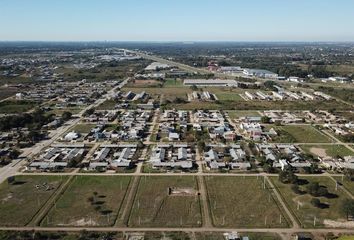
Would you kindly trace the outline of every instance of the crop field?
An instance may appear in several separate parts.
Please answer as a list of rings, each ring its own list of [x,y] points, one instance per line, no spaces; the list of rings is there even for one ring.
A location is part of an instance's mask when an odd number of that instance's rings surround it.
[[[330,143],[331,139],[327,136],[317,130],[313,127],[308,125],[286,125],[284,126],[275,126],[275,130],[280,130],[280,136],[276,137],[273,142],[292,143]]]
[[[57,176],[16,176],[14,183],[8,183],[8,181],[3,182],[0,186],[0,226],[23,226],[27,225],[41,208],[56,191],[62,183],[65,177]]]
[[[131,177],[117,176],[76,176],[69,186],[52,208],[48,214],[43,220],[41,224],[43,226],[111,226],[114,224],[120,210],[130,182]]]
[[[354,154],[351,150],[346,147],[342,145],[302,145],[300,146],[303,151],[307,153],[312,154],[316,156],[323,157],[335,157],[339,156],[341,157],[350,156],[354,155]]]
[[[202,222],[200,200],[198,193],[198,185],[195,177],[184,176],[182,177],[153,177],[141,177],[129,219],[128,226],[135,227],[200,227]],[[173,188],[177,191],[181,190],[182,193],[173,192]]]
[[[291,184],[284,184],[279,181],[277,176],[270,178],[273,182],[288,206],[293,213],[300,222],[302,226],[306,228],[321,227],[340,227],[345,220],[346,217],[341,213],[340,208],[341,202],[349,196],[339,188],[336,191],[336,185],[334,181],[328,177],[301,177],[300,193],[295,193],[291,188]],[[312,182],[317,182],[328,190],[329,194],[321,197],[317,197],[321,203],[320,207],[315,206],[310,202],[314,197],[308,193],[306,187]]]
[[[27,101],[23,101],[9,100],[5,100],[7,101],[0,102],[0,113],[5,113],[9,114],[14,113],[23,113],[28,111],[35,107],[37,104],[38,103]]]
[[[205,177],[208,193],[208,200],[214,226],[216,227],[245,228],[265,228],[272,227],[274,228],[289,227],[288,221],[274,195],[274,193],[267,185],[265,190],[263,186],[263,178],[251,177],[219,177],[210,176]]]

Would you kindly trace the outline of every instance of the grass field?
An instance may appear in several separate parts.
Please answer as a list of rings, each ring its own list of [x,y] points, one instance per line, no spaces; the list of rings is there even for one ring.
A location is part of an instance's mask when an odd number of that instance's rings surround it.
[[[37,104],[38,103],[27,101],[23,101],[9,100],[5,100],[7,101],[0,102],[0,113],[23,113],[28,111],[35,107]]]
[[[163,86],[164,88],[173,87],[184,87],[183,82],[183,80],[179,79],[173,80],[175,79],[166,79]]]
[[[44,218],[41,224],[43,226],[109,226],[113,225],[121,208],[122,203],[125,197],[131,177],[104,176],[76,176],[67,189],[52,208],[45,219]]]
[[[95,108],[98,110],[114,110],[117,103],[112,99],[108,99],[110,100],[106,100],[97,107]]]
[[[351,181],[344,177],[343,178],[341,177],[334,177],[338,182],[342,184],[345,188],[346,189],[353,195],[354,195],[354,181]]]
[[[14,88],[6,87],[1,87],[0,85],[0,100],[2,100],[10,97],[14,95],[18,92],[18,89]]]
[[[284,184],[279,181],[277,177],[272,177],[271,179],[291,210],[295,215],[300,222],[302,226],[306,228],[319,227],[336,227],[336,225],[329,225],[328,219],[329,220],[335,221],[335,224],[340,224],[340,221],[345,221],[345,216],[341,215],[340,208],[341,201],[349,197],[339,188],[336,192],[335,187],[335,182],[328,177],[301,177],[302,180],[307,180],[307,182],[318,182],[321,186],[325,186],[331,195],[326,197],[318,197],[322,203],[326,205],[322,208],[319,208],[312,205],[310,201],[314,197],[307,193],[306,192],[306,184],[300,186],[300,190],[305,192],[301,194],[296,194],[291,188],[291,184]],[[316,217],[316,224],[314,227],[314,220]],[[325,220],[328,220],[326,225]]]
[[[223,110],[222,105],[214,102],[198,102],[194,101],[192,102],[191,102],[183,104],[168,104],[168,109],[175,109],[173,108],[180,110],[196,110],[194,109],[203,110]]]
[[[78,124],[74,126],[70,131],[74,131],[84,134],[90,133],[91,129],[95,127],[97,125],[95,124]]]
[[[242,117],[257,117],[262,116],[256,111],[247,111],[229,110],[231,111],[227,111],[227,112],[232,120],[233,119],[234,119]]]
[[[139,186],[135,198],[129,220],[128,225],[132,227],[198,227],[202,224],[200,201],[199,196],[195,193],[184,195],[179,195],[169,194],[168,189],[171,188],[187,188],[197,192],[198,188],[196,178],[187,176],[179,177],[149,177],[140,177]]]
[[[243,100],[241,96],[239,94],[243,92],[243,91],[239,89],[225,88],[221,88],[209,87],[204,89],[216,95],[219,101],[241,101]]]
[[[246,228],[288,227],[289,225],[287,219],[283,214],[279,207],[280,206],[275,197],[273,191],[267,188],[263,190],[263,178],[251,177],[213,177],[209,176],[205,178],[207,186],[209,205],[211,212],[213,223],[215,227]]]
[[[331,157],[335,157],[339,156],[342,157],[346,156],[350,156],[354,155],[354,154],[351,150],[346,147],[342,145],[300,145],[301,148],[304,152],[318,156],[322,157],[324,156],[320,156],[319,152],[316,152],[314,149],[320,150],[328,156]]]
[[[284,131],[289,134],[292,138],[293,142],[300,143],[330,143],[331,139],[325,135],[316,130],[314,127],[307,125],[287,125],[283,126],[275,126],[275,130],[279,129],[280,130]],[[283,142],[283,143],[287,141],[287,138],[282,139],[279,135],[280,138],[276,138],[274,142]]]
[[[70,112],[74,115],[79,113],[81,113],[79,112],[83,110],[83,108],[77,107],[66,107],[68,108],[58,109],[55,108],[48,112],[48,114],[54,114],[58,116],[60,116],[65,112]]]
[[[276,234],[270,233],[239,233],[239,234],[241,237],[248,236],[250,240],[278,240],[282,239]],[[223,235],[223,233],[213,232],[196,232],[195,234],[196,240],[225,240],[225,238]]]
[[[337,240],[354,240],[354,235],[349,235],[351,236],[343,236],[338,238]]]
[[[221,101],[219,99],[219,103],[217,109],[230,110],[288,110],[292,111],[301,110],[312,110],[321,109],[325,110],[336,109],[339,111],[348,110],[352,109],[351,105],[345,104],[339,104],[335,101],[258,101],[260,100],[254,101],[247,101],[243,100],[233,101],[229,100],[229,101],[225,100]],[[183,104],[172,104],[168,107],[173,107],[177,109],[188,109]],[[190,109],[194,108],[189,108]]]
[[[16,176],[14,184],[10,184],[6,181],[0,185],[0,226],[24,226],[30,222],[35,215],[48,200],[61,184],[65,177],[53,176]]]
[[[173,240],[192,240],[191,233],[189,233],[180,231],[178,232],[159,232],[150,231],[142,233],[144,235],[143,239],[146,240],[154,240],[158,239]],[[135,238],[128,238],[131,239],[137,239]]]
[[[113,64],[105,63],[107,64],[102,64],[91,69],[77,69],[68,64],[60,64],[58,69],[54,72],[64,74],[64,79],[68,79],[71,81],[79,81],[82,79],[86,79],[89,81],[104,81],[108,79],[123,79],[134,74],[134,72],[137,72],[145,68],[150,62],[149,60],[141,59],[142,60],[123,61],[117,62]]]

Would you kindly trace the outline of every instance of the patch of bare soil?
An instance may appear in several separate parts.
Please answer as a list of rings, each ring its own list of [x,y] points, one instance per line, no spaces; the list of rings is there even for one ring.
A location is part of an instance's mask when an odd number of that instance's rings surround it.
[[[354,221],[337,221],[325,219],[324,221],[324,225],[327,227],[336,228],[347,228],[354,229]]]
[[[318,156],[322,158],[326,158],[327,157],[326,150],[322,148],[315,147],[311,147],[310,150],[311,153]]]

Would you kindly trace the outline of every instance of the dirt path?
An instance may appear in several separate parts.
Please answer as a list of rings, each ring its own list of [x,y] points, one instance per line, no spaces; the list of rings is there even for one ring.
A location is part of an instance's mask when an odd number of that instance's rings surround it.
[[[203,227],[212,227],[211,218],[211,216],[209,210],[209,206],[207,197],[207,193],[205,183],[203,176],[197,176],[199,188],[200,193],[202,208],[203,223]]]
[[[282,206],[289,218],[292,224],[292,228],[295,229],[299,229],[299,225],[297,221],[290,211],[287,207],[281,196],[278,192],[271,180],[266,176],[265,177],[265,178],[268,183],[272,189],[276,196],[278,200]]]
[[[350,198],[354,199],[354,198],[353,194],[349,191],[342,185],[337,184],[337,182],[337,180],[333,178],[333,177],[329,175],[328,177],[332,180],[338,185],[336,186],[338,187],[347,194]]]
[[[73,232],[87,231],[94,232],[178,232],[182,231],[187,232],[218,232],[222,233],[227,232],[232,232],[236,231],[240,233],[246,232],[263,233],[267,233],[288,234],[292,234],[300,232],[309,233],[326,233],[331,232],[337,234],[354,234],[354,230],[352,229],[325,228],[311,229],[297,229],[289,228],[285,229],[281,228],[224,228],[205,227],[199,228],[140,228],[118,227],[59,227],[0,227],[0,231],[37,231],[56,232],[60,231]]]
[[[40,226],[40,224],[41,222],[55,204],[58,199],[59,199],[60,195],[64,192],[71,182],[72,180],[75,176],[73,175],[66,180],[66,182],[62,183],[55,193],[51,196],[51,197],[43,206],[40,210],[34,217],[30,223],[27,225],[32,226]]]
[[[136,175],[133,179],[131,184],[128,189],[129,189],[128,197],[127,197],[125,206],[124,207],[123,212],[120,218],[121,219],[117,219],[115,226],[123,222],[124,223],[126,219],[128,223],[129,216],[127,215],[130,214],[130,209],[132,208],[133,202],[139,183],[139,177],[137,176]]]

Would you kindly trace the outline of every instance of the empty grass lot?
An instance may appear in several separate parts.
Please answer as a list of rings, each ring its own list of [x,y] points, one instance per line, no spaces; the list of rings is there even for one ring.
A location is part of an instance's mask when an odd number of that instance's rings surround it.
[[[61,115],[65,112],[69,112],[73,114],[74,115],[80,113],[83,109],[84,108],[76,107],[65,107],[67,108],[59,109],[55,108],[48,112],[48,114],[54,114],[58,116],[63,116]]]
[[[351,150],[346,147],[342,145],[301,145],[301,150],[302,148],[304,152],[318,156],[322,157],[324,156],[320,156],[323,152],[324,154],[330,157],[335,157],[339,156],[342,157],[346,156],[350,156],[354,155],[354,154]],[[321,152],[316,152],[319,151]]]
[[[231,110],[226,112],[228,113],[230,118],[232,119],[236,119],[242,117],[260,117],[260,114],[256,111],[245,111],[239,110],[241,111],[235,110]]]
[[[112,99],[107,99],[96,108],[98,110],[114,110],[116,105],[117,105],[116,101]]]
[[[342,236],[337,239],[338,240],[353,240],[354,239],[354,235],[349,235],[347,236]]]
[[[235,88],[235,89],[228,87],[204,87],[203,90],[208,91],[216,95],[219,101],[243,101],[243,98],[239,95],[244,92],[243,91],[243,90]]]
[[[62,195],[43,220],[41,224],[43,226],[111,226],[113,225],[122,206],[121,206],[126,194],[129,183],[131,178],[123,176],[76,176]]]
[[[353,196],[354,194],[354,181],[351,181],[345,177],[341,178],[343,177],[334,177],[337,181],[343,185],[345,189],[347,189]]]
[[[12,100],[8,100],[6,101],[0,102],[0,113],[5,114],[19,113],[23,113],[28,111],[35,107],[37,104],[38,103],[27,101],[20,101]]]
[[[317,130],[313,127],[308,125],[284,125],[286,126],[281,126],[275,127],[275,130],[279,129],[280,130],[284,131],[289,134],[296,143],[330,143],[331,141],[327,136]],[[285,142],[281,140],[283,139],[279,139],[279,143],[280,142]],[[276,139],[275,142],[278,142]]]
[[[65,177],[53,176],[16,176],[14,184],[10,184],[6,181],[0,185],[0,226],[24,226],[29,223],[40,209],[55,192],[62,183]]]
[[[241,237],[248,236],[250,240],[278,240],[282,239],[279,237],[279,235],[271,233],[239,233],[239,234]],[[225,238],[223,235],[223,233],[217,232],[196,232],[195,235],[196,239],[199,240],[225,240]]]
[[[95,125],[97,124],[78,124],[74,126],[70,131],[74,131],[78,132],[82,134],[86,134],[90,133],[91,129],[97,126]]]
[[[201,209],[199,195],[195,194],[181,195],[169,195],[168,188],[185,188],[194,189],[197,193],[198,189],[196,178],[187,176],[179,177],[153,177],[141,177],[129,219],[128,226],[133,227],[200,227],[202,222],[201,215]]]
[[[321,186],[325,186],[331,195],[326,197],[318,197],[322,204],[324,204],[324,208],[319,208],[312,205],[310,201],[314,197],[307,193],[306,192],[306,182],[302,185],[300,185],[300,190],[304,192],[300,194],[295,193],[291,188],[291,184],[284,184],[279,181],[277,177],[272,177],[271,179],[282,196],[282,197],[286,202],[290,209],[301,223],[302,227],[308,228],[319,227],[337,227],[327,224],[325,224],[325,220],[340,221],[345,221],[345,216],[341,214],[340,207],[342,200],[348,198],[347,194],[340,189],[339,187],[337,191],[335,189],[335,182],[328,177],[301,177],[302,180],[306,180],[309,182],[318,182]],[[314,227],[314,220],[316,217],[316,224]]]
[[[287,219],[280,208],[273,191],[267,187],[263,190],[263,178],[251,177],[219,177],[210,176],[205,177],[208,193],[208,200],[214,226],[216,227],[243,228],[266,228],[270,227],[274,228],[289,227]]]
[[[167,88],[170,87],[184,87],[183,82],[183,80],[177,79],[176,80],[172,79],[166,79],[166,81],[164,83],[163,87]]]

